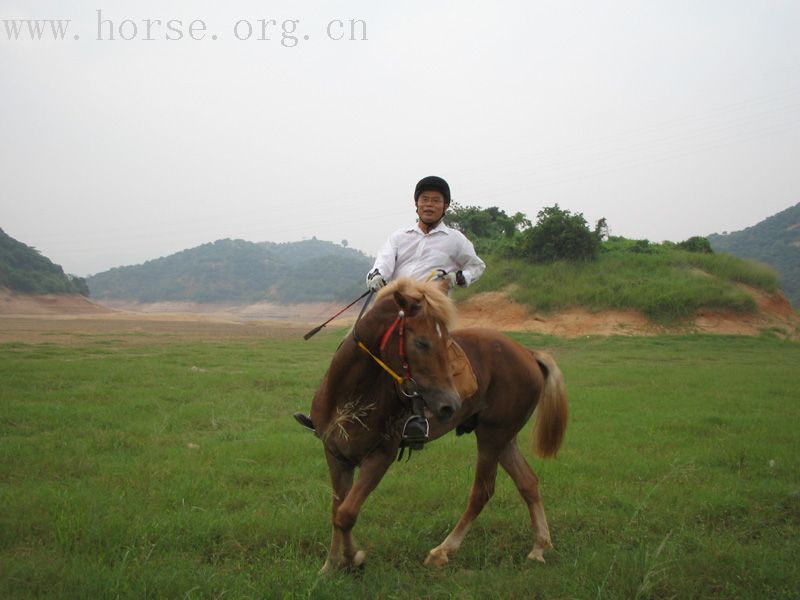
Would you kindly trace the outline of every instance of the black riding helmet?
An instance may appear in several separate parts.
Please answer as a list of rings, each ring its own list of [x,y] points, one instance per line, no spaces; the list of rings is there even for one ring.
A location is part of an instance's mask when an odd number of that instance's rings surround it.
[[[445,205],[449,205],[451,201],[450,190],[448,183],[443,178],[436,176],[426,176],[417,183],[414,194],[415,203],[417,202],[420,195],[426,191],[439,191],[443,196]]]

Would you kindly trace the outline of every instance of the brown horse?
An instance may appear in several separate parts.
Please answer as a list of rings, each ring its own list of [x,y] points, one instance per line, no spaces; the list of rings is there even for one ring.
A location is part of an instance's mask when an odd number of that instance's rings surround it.
[[[429,553],[425,564],[443,565],[460,546],[471,525],[493,493],[498,463],[510,474],[529,510],[533,533],[533,547],[527,558],[544,562],[543,551],[552,546],[536,476],[517,447],[516,436],[538,406],[533,435],[534,450],[541,457],[554,456],[562,443],[567,421],[567,398],[562,376],[553,359],[545,353],[530,351],[502,334],[487,329],[464,329],[451,335],[464,350],[474,368],[479,390],[462,402],[455,390],[448,363],[448,331],[456,314],[453,304],[436,284],[401,279],[382,289],[374,305],[362,318],[336,352],[313,401],[311,418],[323,443],[333,485],[332,542],[323,570],[361,566],[366,554],[358,549],[351,533],[363,503],[382,478],[398,453],[403,425],[412,410],[408,395],[416,391],[422,396],[431,426],[430,439],[438,438],[459,425],[459,431],[475,431],[478,448],[476,476],[465,512],[447,538]],[[354,484],[354,470],[359,467],[359,475]]]

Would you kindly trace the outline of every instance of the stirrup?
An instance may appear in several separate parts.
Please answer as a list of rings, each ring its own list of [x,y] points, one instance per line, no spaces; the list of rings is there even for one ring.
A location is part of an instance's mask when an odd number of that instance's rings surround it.
[[[293,418],[302,426],[311,432],[316,433],[312,420],[307,416],[302,413],[298,412],[293,414]]]
[[[430,427],[428,421],[424,416],[416,415],[411,415],[406,421],[403,428],[401,443],[403,447],[406,447],[412,450],[421,450],[429,438]]]

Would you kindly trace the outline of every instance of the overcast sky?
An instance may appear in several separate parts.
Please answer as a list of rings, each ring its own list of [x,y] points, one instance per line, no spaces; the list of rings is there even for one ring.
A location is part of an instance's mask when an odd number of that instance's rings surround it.
[[[456,202],[534,215],[554,202],[593,221],[606,216],[612,234],[658,241],[745,228],[800,201],[800,2],[796,0],[706,0],[438,2],[227,2],[109,2],[0,0],[0,228],[79,276],[141,262],[221,238],[284,242],[315,237],[348,244],[373,255],[392,230],[413,223],[413,189],[417,179],[433,173],[448,179]],[[16,40],[9,38],[8,19],[71,19],[63,41],[31,39],[26,24]],[[350,19],[357,19],[355,40],[350,41]],[[98,39],[98,8],[104,21]],[[151,19],[150,41],[144,19]]]

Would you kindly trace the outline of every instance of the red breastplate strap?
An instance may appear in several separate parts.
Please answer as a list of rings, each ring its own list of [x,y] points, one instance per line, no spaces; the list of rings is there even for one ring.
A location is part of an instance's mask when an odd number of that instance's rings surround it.
[[[405,350],[404,331],[405,313],[401,310],[395,320],[386,331],[382,337],[380,347],[382,353],[396,328],[398,330],[399,338],[399,353],[402,363],[405,379],[410,380],[411,378],[410,368],[406,359]]]

